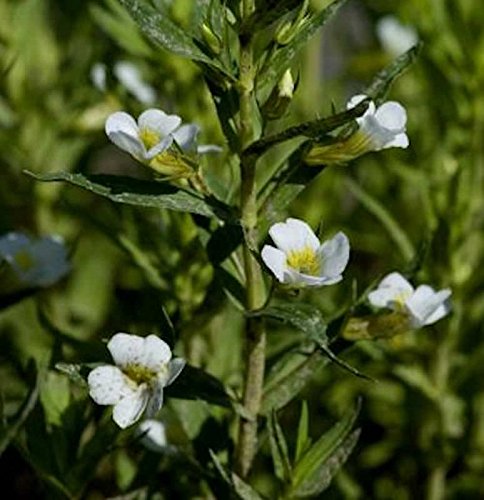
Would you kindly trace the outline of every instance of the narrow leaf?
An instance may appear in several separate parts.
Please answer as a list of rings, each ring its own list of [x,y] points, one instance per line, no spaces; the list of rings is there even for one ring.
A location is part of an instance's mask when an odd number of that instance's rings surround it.
[[[296,449],[295,462],[297,463],[310,444],[309,431],[309,423],[308,406],[306,401],[304,400],[301,406],[301,413],[298,426]]]
[[[270,416],[267,422],[269,432],[269,436],[271,451],[276,477],[283,482],[289,482],[291,475],[291,465],[289,459],[287,444],[284,435],[277,419],[276,411],[273,411]]]
[[[162,182],[146,181],[124,176],[106,175],[86,175],[78,173],[61,172],[43,175],[25,171],[25,173],[43,182],[56,182],[63,181],[82,188],[107,198],[117,203],[129,204],[146,207],[161,208],[177,211],[193,213],[209,217],[214,216],[224,218],[229,216],[229,207],[215,200],[208,202],[194,193],[182,189]]]

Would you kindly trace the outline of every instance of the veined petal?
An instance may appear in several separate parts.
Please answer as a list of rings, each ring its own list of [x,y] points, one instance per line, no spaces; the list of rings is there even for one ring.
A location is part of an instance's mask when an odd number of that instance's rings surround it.
[[[323,243],[320,247],[317,252],[321,262],[321,275],[330,278],[339,277],[346,267],[349,259],[350,246],[349,241],[345,234],[339,231],[333,238]]]
[[[144,354],[144,338],[138,336],[125,333],[116,333],[110,340],[107,345],[110,352],[116,365],[122,368],[132,364],[141,364]]]
[[[274,247],[269,245],[265,245],[262,250],[261,255],[263,261],[269,269],[273,272],[279,282],[284,282],[284,273],[287,268],[286,259],[286,255],[280,250]]]
[[[406,302],[406,306],[414,321],[415,326],[421,326],[429,324],[429,319],[436,313],[439,320],[442,316],[440,315],[442,311],[437,311],[451,295],[451,291],[447,289],[436,292],[429,285],[421,285],[416,289],[414,293]]]
[[[89,373],[88,377],[89,393],[91,397],[97,404],[104,405],[112,405],[116,404],[123,398],[134,392],[129,380],[122,372],[119,368],[111,365],[105,365],[94,369]]]
[[[181,123],[181,118],[176,115],[168,115],[161,110],[157,109],[148,109],[141,114],[138,119],[138,125],[140,129],[147,129],[156,133],[160,136],[160,139],[173,132],[178,128]]]
[[[149,397],[149,391],[144,384],[138,387],[138,389],[120,400],[114,407],[113,412],[113,419],[119,427],[123,429],[135,423],[142,415],[147,405]]]
[[[139,361],[141,365],[155,372],[158,372],[164,369],[165,365],[171,360],[172,355],[171,350],[167,343],[155,335],[149,335],[143,339],[142,353]]]
[[[196,145],[196,139],[200,129],[197,125],[193,124],[185,124],[178,128],[173,134],[174,139],[180,148],[184,151],[189,151],[195,149]]]
[[[320,247],[320,242],[309,225],[300,219],[288,218],[285,223],[276,223],[269,229],[269,233],[276,246],[286,254],[292,251],[299,250],[309,247],[311,249],[315,251]]]
[[[407,120],[407,116],[405,108],[397,102],[393,101],[388,101],[381,105],[375,112],[375,117],[378,121],[380,125],[390,130],[400,132],[404,131]]]
[[[169,363],[169,371],[167,380],[165,382],[165,386],[169,385],[179,376],[181,372],[184,368],[186,364],[185,360],[181,358],[173,358]]]

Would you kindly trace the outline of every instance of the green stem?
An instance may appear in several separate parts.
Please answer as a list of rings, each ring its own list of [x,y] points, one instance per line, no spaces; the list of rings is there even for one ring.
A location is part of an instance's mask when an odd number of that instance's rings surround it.
[[[243,404],[247,418],[243,418],[240,423],[235,453],[234,466],[236,472],[243,478],[248,475],[257,447],[257,419],[261,405],[263,390],[266,339],[264,325],[260,318],[248,318],[246,322],[246,359]],[[255,175],[255,157],[241,154],[241,219],[245,237],[243,253],[246,284],[246,309],[250,311],[259,308],[264,300],[264,287],[261,270],[251,251],[257,244],[257,205]],[[253,141],[253,116],[252,109],[254,86],[254,70],[251,34],[242,34],[240,38],[240,76],[239,81],[240,115],[239,129],[241,152]],[[254,0],[242,0],[243,19],[248,19],[255,9]]]

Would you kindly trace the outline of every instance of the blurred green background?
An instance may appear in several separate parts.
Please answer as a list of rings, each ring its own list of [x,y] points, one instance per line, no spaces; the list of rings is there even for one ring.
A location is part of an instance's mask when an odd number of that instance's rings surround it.
[[[349,1],[323,32],[307,48],[292,71],[301,78],[288,116],[274,127],[281,127],[329,114],[333,105],[342,110],[348,97],[363,90],[375,73],[393,58],[376,36],[376,24],[388,13],[415,29],[424,45],[417,62],[393,85],[389,97],[407,107],[410,148],[371,153],[347,166],[328,167],[293,205],[290,214],[305,219],[315,228],[322,221],[324,234],[345,230],[353,248],[343,284],[323,292],[305,293],[300,299],[317,303],[325,314],[333,315],[350,300],[355,282],[360,291],[391,270],[408,271],[416,281],[453,289],[453,314],[433,327],[385,341],[358,343],[343,357],[378,382],[371,383],[354,377],[333,365],[318,373],[299,399],[308,400],[314,434],[329,426],[359,395],[363,395],[360,441],[351,459],[323,497],[339,499],[484,498],[484,327],[484,9],[480,0]],[[150,174],[109,143],[103,131],[105,117],[120,108],[136,115],[147,107],[117,77],[115,67],[121,61],[131,62],[155,94],[152,105],[202,125],[201,143],[225,144],[211,99],[196,65],[150,46],[117,1],[0,0],[0,234],[18,230],[35,235],[58,233],[67,239],[73,270],[61,283],[0,311],[0,388],[4,422],[16,414],[32,383],[29,359],[34,358],[40,366],[49,366],[53,360],[97,361],[95,347],[115,332],[162,333],[161,303],[168,312],[180,337],[177,352],[236,388],[240,386],[240,316],[228,300],[214,300],[220,295],[194,221],[190,215],[118,205],[66,185],[36,182],[22,171],[41,173],[61,171],[122,174],[146,179]],[[0,458],[5,498],[40,498],[47,493],[40,484],[45,475],[32,450],[13,443]],[[139,452],[121,448],[110,455],[86,481],[85,498],[105,498],[126,490]],[[50,427],[62,429],[61,415],[73,399],[88,407],[85,391],[70,387],[66,378],[52,370],[40,393]],[[211,414],[221,426],[225,418],[218,409],[173,399],[168,405],[189,439],[195,436]],[[229,155],[212,156],[203,166],[211,182],[229,184],[234,174]],[[272,323],[269,339],[269,369],[293,333]],[[52,331],[39,321],[38,311],[43,310],[52,323],[85,346],[81,354],[74,342],[60,351]],[[269,453],[256,462],[255,484],[271,495]],[[162,498],[204,497],[181,478],[179,486],[166,486]],[[189,24],[191,2],[173,2],[170,12],[181,26]],[[301,405],[296,400],[285,409],[280,420],[288,429],[296,424]],[[159,481],[172,481],[177,466],[162,463]],[[94,65],[105,68],[105,84],[92,81]],[[265,161],[277,163],[279,151]],[[330,2],[313,2],[317,8]]]

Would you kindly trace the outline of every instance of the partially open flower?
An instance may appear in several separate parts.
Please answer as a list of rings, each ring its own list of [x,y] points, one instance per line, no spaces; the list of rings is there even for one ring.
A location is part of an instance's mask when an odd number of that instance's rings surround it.
[[[331,239],[321,244],[309,225],[299,219],[289,218],[283,223],[276,223],[270,228],[269,233],[276,246],[264,245],[261,255],[264,262],[280,282],[294,287],[317,286],[331,285],[342,280],[342,273],[349,261],[349,243],[345,233],[339,232]]]
[[[106,365],[98,367],[90,372],[88,378],[89,392],[94,401],[101,405],[113,405],[113,419],[119,427],[125,428],[135,423],[144,414],[148,417],[154,416],[163,404],[163,389],[174,381],[185,366],[185,361],[180,358],[172,358],[172,354],[168,345],[155,335],[150,335],[145,338],[125,333],[116,333],[108,343],[108,348],[116,365]]]
[[[449,299],[451,295],[450,289],[441,290],[436,292],[433,288],[427,285],[420,285],[415,289],[401,274],[394,272],[386,276],[380,283],[377,289],[369,293],[368,298],[371,304],[376,307],[387,308],[407,315],[411,327],[417,328],[434,323],[448,314],[450,310],[450,304]]]
[[[14,273],[18,287],[24,287],[33,288],[50,286],[66,275],[71,268],[67,258],[67,250],[61,237],[56,235],[43,237],[35,240],[22,233],[11,232],[0,237],[0,260],[4,260]]]

